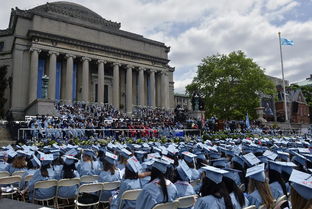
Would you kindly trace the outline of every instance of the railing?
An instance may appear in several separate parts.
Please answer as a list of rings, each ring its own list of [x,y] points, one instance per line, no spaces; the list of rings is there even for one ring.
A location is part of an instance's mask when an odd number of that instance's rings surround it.
[[[150,138],[154,137],[171,136],[186,136],[201,135],[201,129],[175,129],[171,130],[153,129],[61,129],[49,128],[45,129],[39,128],[41,129],[35,128],[19,128],[18,131],[18,137],[17,135],[18,140],[25,140],[33,138],[33,137],[38,138],[44,138],[54,134],[53,138],[64,138],[67,136],[73,135],[72,138],[78,137],[87,137],[94,136],[100,139],[107,137],[115,137],[119,136],[124,137],[146,137]],[[79,133],[75,137],[73,132]]]

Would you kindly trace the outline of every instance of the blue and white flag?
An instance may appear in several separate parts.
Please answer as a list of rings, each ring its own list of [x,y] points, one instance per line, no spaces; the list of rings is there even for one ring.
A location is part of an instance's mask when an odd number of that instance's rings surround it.
[[[294,42],[291,40],[289,40],[285,38],[281,38],[281,45],[290,45],[290,46],[294,45]]]
[[[246,128],[249,129],[250,127],[250,122],[249,117],[247,112],[246,117],[246,122],[245,120],[246,125]]]

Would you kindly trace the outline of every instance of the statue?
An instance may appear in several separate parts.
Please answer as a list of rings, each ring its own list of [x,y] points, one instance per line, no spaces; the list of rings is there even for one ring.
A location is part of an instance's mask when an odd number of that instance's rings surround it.
[[[192,107],[193,111],[199,111],[200,109],[201,98],[198,92],[196,92],[193,94],[192,101]]]

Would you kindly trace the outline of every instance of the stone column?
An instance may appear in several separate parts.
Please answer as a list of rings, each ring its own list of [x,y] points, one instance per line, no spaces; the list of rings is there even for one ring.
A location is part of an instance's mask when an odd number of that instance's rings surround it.
[[[56,92],[56,64],[57,56],[60,54],[54,51],[49,51],[49,73],[48,78],[49,76],[48,91],[48,98],[52,100],[55,100]]]
[[[28,102],[29,104],[32,102],[37,99],[37,92],[38,74],[38,70],[39,54],[41,51],[41,50],[36,48],[32,48],[30,49],[31,55],[30,69],[29,80],[29,98]]]
[[[91,59],[87,57],[82,57],[83,64],[82,69],[82,101],[88,102],[89,100],[89,61],[91,61]]]
[[[138,96],[138,103],[140,106],[144,106],[144,68],[140,67],[139,66],[139,71],[138,86],[138,91],[139,89]]]
[[[157,71],[153,70],[150,70],[150,84],[149,82],[150,86],[149,88],[150,92],[149,91],[150,99],[150,105],[151,107],[155,107],[156,106],[155,101],[155,72]]]
[[[119,85],[119,70],[120,64],[118,63],[113,63],[113,106],[118,109],[119,109],[120,94]]]
[[[132,113],[133,102],[132,101],[132,69],[133,67],[129,65],[127,66],[126,81],[126,111],[128,115],[131,115]]]
[[[65,93],[65,103],[67,104],[71,104],[72,102],[72,95],[73,77],[73,60],[75,57],[75,56],[70,54],[66,54],[66,60],[67,58],[66,65],[66,74]]]
[[[107,62],[103,60],[98,60],[98,102],[100,103],[104,103],[104,75],[105,77],[104,72],[104,64]]]
[[[166,72],[161,72],[161,106],[162,108],[166,108],[166,97],[167,93],[166,90],[167,92],[166,85]]]

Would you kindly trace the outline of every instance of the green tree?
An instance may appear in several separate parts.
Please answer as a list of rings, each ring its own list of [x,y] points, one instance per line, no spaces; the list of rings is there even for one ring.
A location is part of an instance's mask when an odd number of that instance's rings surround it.
[[[237,51],[226,55],[221,55],[219,54],[206,57],[198,67],[197,74],[190,85],[186,86],[186,93],[190,95],[197,91],[204,99],[206,115],[209,117],[214,115],[221,119],[229,120],[234,119],[239,120],[244,119],[247,111],[251,119],[256,117],[255,108],[259,106],[259,93],[270,95],[275,94],[275,87],[272,81],[264,74],[264,70],[255,63],[251,58],[247,58],[245,54],[241,51]]]
[[[4,97],[5,91],[5,90],[7,87],[8,83],[8,79],[6,78],[7,70],[7,66],[4,66],[0,67],[0,118],[4,118],[5,113],[4,110],[4,106],[7,101],[8,100]]]

